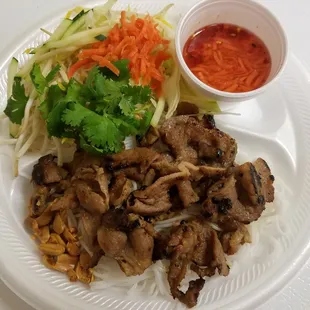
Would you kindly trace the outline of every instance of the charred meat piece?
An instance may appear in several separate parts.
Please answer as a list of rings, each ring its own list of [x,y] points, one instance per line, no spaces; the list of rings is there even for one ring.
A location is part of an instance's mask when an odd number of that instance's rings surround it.
[[[238,199],[236,188],[236,181],[233,175],[228,178],[221,180],[217,182],[208,189],[207,194],[207,199],[203,205],[206,211],[210,214],[218,213],[220,214],[227,215],[230,209],[232,209],[233,205]]]
[[[203,166],[199,166],[199,169],[198,180],[196,175],[195,181],[197,181],[203,179],[208,179],[217,180],[223,177],[223,176],[227,176],[229,172],[228,169],[224,168],[212,167],[204,165]]]
[[[173,154],[177,159],[179,161],[185,161],[190,162],[194,164],[198,164],[198,155],[196,151],[190,143],[190,139],[188,129],[189,126],[194,126],[198,124],[198,121],[194,118],[187,116],[178,116],[170,119],[164,122],[160,129],[161,137],[165,144],[169,146]]]
[[[85,181],[80,180],[74,181],[74,185],[76,189],[76,193],[80,203],[85,209],[91,212],[105,213],[109,208],[109,200],[108,183],[107,178],[102,167],[97,170],[95,181],[90,183]]]
[[[204,135],[201,139],[199,134],[192,127],[191,133],[193,142],[198,144],[198,155],[200,159],[204,161],[208,164],[212,166],[219,167],[230,167],[234,161],[237,153],[237,146],[236,141],[227,134],[223,132],[218,129],[204,129]]]
[[[148,148],[134,148],[136,149],[126,150],[120,153],[112,155],[107,157],[107,169],[115,174],[124,174],[128,179],[133,180],[140,183],[143,183],[144,178],[152,163],[157,160],[160,156],[160,154]]]
[[[66,180],[62,180],[58,183],[53,183],[53,184],[48,186],[50,195],[52,198],[54,195],[58,195],[65,194],[63,193],[71,187],[72,187],[71,181],[68,179],[64,179]]]
[[[34,166],[32,174],[32,179],[36,184],[41,185],[45,185],[53,183],[59,182],[67,177],[68,173],[66,170],[58,166],[56,162],[54,161],[55,157],[53,155],[49,154],[40,158],[37,164]]]
[[[143,181],[142,186],[149,186],[153,183],[154,183],[156,177],[156,173],[154,169],[151,168],[147,173],[145,176],[144,180]]]
[[[100,167],[103,163],[103,162],[102,158],[95,156],[85,152],[81,152],[77,151],[74,155],[74,157],[73,161],[66,165],[71,174],[71,175],[75,175],[78,169],[85,168],[89,168]]]
[[[93,252],[94,251],[96,247],[97,237],[97,232],[101,224],[101,219],[100,215],[87,212],[85,209],[80,212],[80,216],[78,226],[78,231],[82,241],[87,246],[89,250]]]
[[[106,255],[116,259],[117,260],[121,260],[127,245],[128,239],[126,233],[122,231],[105,227],[106,226],[101,226],[98,232],[97,239],[98,237],[98,242],[100,246]]]
[[[212,273],[212,275],[215,274],[215,270],[218,269],[221,275],[227,276],[229,272],[222,247],[218,239],[216,231],[211,228],[206,222],[202,221],[194,221],[188,225],[195,225],[194,227],[198,238],[198,242],[194,252],[192,260],[195,265],[208,268]]]
[[[47,206],[47,202],[49,195],[49,188],[46,186],[39,185],[35,185],[34,189],[35,189],[30,201],[29,212],[30,217],[35,217],[41,215],[46,208]]]
[[[183,293],[179,291],[179,287],[187,272],[187,267],[191,262],[198,239],[197,235],[193,229],[182,224],[177,230],[173,232],[170,239],[168,243],[168,252],[170,255],[170,265],[168,273],[168,280],[170,287],[171,293],[174,298],[178,298]]]
[[[77,208],[79,204],[77,198],[76,193],[74,188],[69,188],[65,191],[64,195],[54,199],[49,205],[50,210],[53,211],[59,211],[67,209],[73,209]]]
[[[193,280],[189,282],[189,286],[187,291],[184,294],[182,291],[178,290],[177,295],[176,297],[189,308],[196,306],[200,292],[203,288],[205,283],[205,280],[201,278],[198,279],[194,280]]]
[[[158,129],[152,126],[151,126],[146,134],[142,139],[140,142],[140,145],[143,147],[148,147],[154,144],[160,137],[160,135]]]
[[[177,182],[176,186],[177,186],[179,196],[185,208],[188,208],[191,204],[196,203],[199,199],[198,195],[196,193],[192,187],[191,182],[188,180],[185,180]]]
[[[237,145],[234,139],[228,135],[217,129],[209,129],[204,126],[204,122],[189,116],[178,116],[168,120],[161,126],[160,131],[161,137],[165,143],[169,146],[172,152],[178,161],[185,161],[198,165],[202,160],[209,165],[217,167],[227,167],[231,166],[235,158],[237,150]]]
[[[87,181],[91,181],[95,180],[96,176],[96,169],[95,169],[91,167],[79,167],[81,168],[77,168],[73,177],[72,176],[72,181],[73,181],[77,179]]]
[[[82,181],[76,181],[75,184],[77,196],[81,205],[87,210],[90,212],[93,212],[104,213],[108,210],[109,206],[108,200],[100,193],[95,192],[86,182]]]
[[[186,102],[180,102],[177,107],[177,115],[189,115],[198,114],[199,112],[199,108],[194,104]]]
[[[152,163],[151,167],[161,176],[163,176],[178,172],[180,171],[176,164],[168,160],[166,156],[161,155],[161,157],[156,160],[156,161]]]
[[[167,258],[168,253],[167,252],[168,243],[170,238],[170,233],[168,232],[160,232],[162,233],[157,233],[157,234],[154,239],[153,262],[154,261],[155,261]]]
[[[109,170],[112,171],[120,169],[124,169],[130,167],[138,167],[141,173],[145,173],[149,168],[152,163],[158,158],[160,157],[160,154],[148,148],[136,148],[134,149],[126,150],[120,153],[109,156],[107,158],[109,162],[108,167]]]
[[[123,202],[126,201],[130,194],[133,188],[133,186],[132,181],[126,178],[124,174],[119,174],[121,175],[116,176],[114,180],[113,179],[112,184],[109,190],[110,204],[110,205],[114,206],[118,206],[122,205]]]
[[[251,162],[247,162],[237,168],[235,174],[239,196],[241,201],[247,201],[254,206],[259,205],[265,205],[265,199],[262,192],[262,184],[261,179],[255,167]]]
[[[234,174],[225,179],[219,181],[210,187],[207,192],[207,198],[203,204],[205,210],[210,216],[212,221],[218,223],[221,227],[226,226],[224,230],[235,230],[239,227],[235,221],[246,224],[256,221],[261,215],[265,208],[266,201],[270,202],[274,199],[273,177],[271,176],[270,169],[262,159],[258,159],[254,164],[248,162],[235,168]]]
[[[253,164],[260,177],[262,186],[262,188],[261,192],[265,199],[265,202],[273,202],[274,198],[274,189],[273,184],[275,179],[273,175],[272,176],[271,171],[266,161],[261,158],[258,158]]]
[[[237,231],[220,233],[220,239],[223,249],[226,254],[231,255],[235,254],[244,243],[249,243],[251,242],[251,238],[246,226],[246,225],[239,223],[238,222],[238,226]]]
[[[214,117],[215,116],[207,114],[209,115],[204,115],[203,118],[203,124],[205,128],[211,129],[215,129],[216,128],[215,119],[214,121]]]
[[[264,205],[254,206],[250,204],[244,205],[238,200],[238,194],[236,188],[236,180],[232,174],[229,178],[219,181],[210,187],[207,194],[208,198],[204,201],[203,206],[205,210],[210,216],[210,220],[218,224],[222,229],[229,230],[236,230],[238,226],[237,227],[237,222],[248,224],[252,222],[257,220],[261,215],[264,209]]]
[[[178,299],[192,308],[196,304],[199,292],[202,288],[204,282],[197,282],[195,286],[193,281],[191,286],[185,295],[179,290],[180,282],[184,279],[188,265],[191,264],[193,270],[196,271],[199,276],[210,276],[214,274],[216,269],[218,269],[220,274],[226,276],[229,272],[222,247],[215,231],[208,225],[204,219],[195,219],[185,223],[183,223],[172,232],[168,245],[168,254],[170,254],[171,261],[168,274],[168,279],[173,297]],[[193,290],[197,283],[200,283],[199,290]],[[191,289],[195,292],[195,299],[191,293]],[[208,269],[208,273],[204,272]]]
[[[103,217],[103,224],[98,231],[98,243],[107,256],[114,258],[118,263],[123,272],[128,276],[138,275],[143,273],[152,263],[152,256],[154,245],[153,233],[148,224],[142,225],[141,220],[137,222],[140,226],[133,228],[129,225],[123,232],[117,225],[119,220],[114,218],[116,217],[109,212]]]
[[[188,177],[188,174],[185,172],[179,172],[159,178],[155,183],[145,188],[135,191],[131,194],[127,201],[127,210],[134,213],[144,216],[151,216],[158,215],[169,210],[172,205],[170,201],[169,189],[179,181],[181,181]]]
[[[145,172],[141,172],[141,170],[138,166],[136,167],[130,167],[119,170],[114,172],[115,177],[116,176],[121,175],[125,175],[128,179],[141,183],[144,181],[145,176]]]

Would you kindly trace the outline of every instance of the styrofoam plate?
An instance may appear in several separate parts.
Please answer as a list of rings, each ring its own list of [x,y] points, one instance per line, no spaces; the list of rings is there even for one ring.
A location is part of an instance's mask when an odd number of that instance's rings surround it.
[[[309,202],[310,198],[310,159],[307,155],[310,151],[310,89],[308,80],[304,69],[300,68],[298,60],[290,56],[287,68],[283,76],[272,89],[263,95],[250,101],[232,105],[230,111],[241,113],[241,116],[225,116],[217,117],[217,125],[238,140],[240,161],[252,160],[260,156],[267,160],[276,178],[276,201],[258,222],[252,225],[253,243],[243,247],[235,257],[231,257],[232,267],[229,277],[216,277],[208,279],[199,300],[199,307],[209,306],[207,309],[253,309],[283,287],[299,268],[309,253],[309,243],[308,224],[310,220]],[[42,265],[35,245],[24,228],[23,223],[28,208],[26,208],[31,191],[29,175],[36,156],[27,156],[22,160],[19,177],[14,179],[12,173],[12,149],[7,146],[0,146],[0,274],[5,283],[28,303],[39,309],[131,309],[164,310],[184,307],[171,298],[158,297],[148,297],[146,293],[135,297],[127,297],[126,291],[109,289],[102,291],[92,291],[83,284],[69,283],[66,276],[47,269]],[[42,42],[46,38],[37,28],[22,42],[18,42],[12,54],[21,61],[26,61],[23,52],[26,48]],[[6,89],[6,71],[8,59],[0,59],[0,107],[5,105]],[[163,6],[146,1],[137,3],[136,10],[153,13],[160,10]],[[60,12],[59,16],[41,27],[53,30],[65,12]],[[177,5],[169,18],[175,22],[185,8]],[[6,121],[1,121],[0,134],[5,135],[7,125]],[[123,1],[115,8],[126,9],[129,3]],[[131,8],[135,8],[134,1],[130,1]],[[90,8],[96,4],[89,3]]]

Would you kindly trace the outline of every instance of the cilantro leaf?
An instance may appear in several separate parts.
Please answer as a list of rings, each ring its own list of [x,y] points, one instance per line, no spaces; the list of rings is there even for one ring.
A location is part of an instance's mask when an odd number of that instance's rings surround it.
[[[62,116],[62,121],[67,125],[69,125],[73,127],[81,126],[84,119],[88,116],[94,115],[92,111],[91,111],[79,104],[75,104],[71,103],[70,105],[69,103],[69,108],[65,110]]]
[[[85,97],[96,97],[97,95],[96,89],[94,87],[95,82],[95,78],[100,74],[99,68],[96,66],[90,70],[84,86],[82,92]]]
[[[106,40],[107,37],[105,35],[101,34],[99,35],[98,35],[94,38],[97,39],[98,41],[102,41]]]
[[[120,101],[119,104],[119,106],[122,112],[125,116],[129,116],[134,110],[135,106],[132,101],[132,99],[131,97],[127,97],[123,96]]]
[[[125,87],[123,87],[122,91],[126,96],[131,97],[132,97],[132,101],[136,104],[143,104],[150,100],[151,96],[151,88],[148,86],[134,86],[128,85]]]
[[[6,108],[4,112],[9,118],[12,122],[20,125],[24,116],[24,114],[25,108],[29,98],[25,95],[25,89],[23,85],[21,83],[21,78],[19,77],[15,77],[12,91],[12,95],[8,100]]]
[[[124,120],[119,119],[107,114],[101,116],[94,112],[79,104],[70,104],[67,109],[64,110],[62,116],[62,121],[67,125],[74,127],[78,127],[81,132],[84,139],[87,139],[89,145],[96,148],[101,149],[103,153],[112,153],[121,151],[123,147],[123,141],[126,135],[131,135],[137,132],[136,128]]]
[[[101,72],[105,77],[110,78],[114,80],[116,80],[120,82],[123,81],[128,83],[130,78],[130,73],[129,68],[128,66],[130,61],[127,59],[123,59],[111,63],[120,71],[119,76],[115,75],[111,70],[105,67],[101,68],[100,69]]]
[[[66,137],[65,132],[65,125],[62,120],[62,115],[64,111],[67,107],[67,103],[62,101],[61,101],[56,104],[48,115],[47,119],[46,119],[48,134],[49,132],[49,136],[60,137]]]
[[[69,82],[67,90],[67,93],[64,100],[67,102],[78,102],[82,103],[83,101],[81,94],[82,90],[82,85],[74,79],[71,79]]]
[[[41,103],[39,107],[38,107],[42,114],[43,119],[47,119],[50,112],[57,103],[64,98],[65,94],[64,91],[62,91],[58,85],[52,85],[48,90],[47,96],[46,100]]]
[[[119,115],[120,113],[119,105],[120,99],[118,98],[113,99],[115,100],[99,100],[95,102],[97,103],[92,103],[89,107],[91,110],[93,106],[94,108],[94,109],[97,113],[102,115],[106,113],[115,115]]]
[[[58,63],[48,74],[45,79],[46,79],[46,83],[49,84],[51,82],[52,82],[56,75],[59,71],[61,67]]]
[[[114,81],[111,79],[107,79],[104,77],[100,75],[99,74],[95,80],[95,85],[98,95],[99,95],[107,97],[107,100],[113,100],[118,98],[120,99],[122,95],[121,90],[121,86],[118,82]]]
[[[141,121],[140,122],[138,130],[139,130],[139,136],[144,136],[146,133],[150,125],[153,115],[154,114],[150,111],[146,111]]]
[[[101,116],[94,114],[97,116],[88,117],[85,119],[85,123],[83,129],[83,133],[88,140],[91,141],[91,144],[97,147],[102,147],[106,153],[118,152],[122,150],[123,144],[124,136],[111,119],[110,117],[106,116]]]
[[[137,122],[139,122],[133,116],[129,117],[119,116],[121,117],[115,118],[114,116],[113,121],[118,128],[123,133],[124,137],[129,136],[133,136],[138,134],[137,126]]]
[[[80,137],[79,142],[80,147],[86,151],[87,152],[96,155],[100,155],[104,154],[104,152],[103,150],[96,147],[88,143],[82,135],[81,136],[80,134],[79,139]]]
[[[35,88],[39,94],[43,94],[44,91],[47,84],[46,80],[41,71],[41,70],[40,66],[36,63],[33,67],[30,73],[30,76],[33,84]]]

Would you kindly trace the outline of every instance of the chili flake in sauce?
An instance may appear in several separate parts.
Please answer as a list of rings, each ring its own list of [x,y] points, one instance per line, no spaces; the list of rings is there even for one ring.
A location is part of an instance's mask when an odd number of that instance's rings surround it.
[[[205,27],[199,30],[189,38],[185,45],[183,52],[184,59],[187,65],[196,77],[206,84],[221,91],[232,92],[247,92],[261,87],[266,81],[270,73],[271,67],[271,58],[268,49],[261,39],[251,32],[235,25],[227,24],[213,24]]]

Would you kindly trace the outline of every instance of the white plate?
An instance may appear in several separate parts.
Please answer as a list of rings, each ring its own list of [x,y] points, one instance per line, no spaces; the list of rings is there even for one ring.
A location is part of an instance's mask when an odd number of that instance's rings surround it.
[[[234,111],[243,113],[241,117],[221,117],[218,121],[218,125],[237,139],[242,160],[262,156],[268,161],[278,181],[275,186],[283,191],[277,191],[278,200],[275,204],[283,211],[268,222],[264,221],[260,226],[259,238],[255,238],[253,245],[244,247],[239,258],[235,260],[229,278],[213,278],[208,281],[200,300],[200,305],[209,305],[208,309],[224,308],[229,309],[252,309],[284,286],[300,266],[309,242],[307,232],[310,213],[307,207],[310,196],[309,178],[310,172],[310,162],[306,155],[310,149],[309,123],[310,119],[310,94],[307,88],[308,84],[307,77],[294,57],[290,57],[287,69],[283,77],[273,89],[256,100],[234,106]],[[0,242],[1,246],[0,265],[0,272],[4,280],[18,295],[37,308],[56,309],[95,309],[105,307],[112,309],[173,309],[177,304],[171,299],[140,297],[135,299],[125,298],[125,292],[114,292],[106,290],[102,292],[92,292],[82,285],[68,283],[67,278],[42,266],[35,246],[24,229],[23,223],[26,213],[26,206],[31,187],[28,180],[22,177],[12,180],[11,149],[7,147],[0,147],[0,198],[2,202],[0,210]],[[14,52],[14,56],[21,56],[23,50],[34,43],[34,39],[43,40],[36,29]],[[0,98],[5,98],[5,69],[7,62],[4,58],[0,70]],[[139,10],[154,12],[163,7],[145,2],[138,5]],[[26,160],[20,173],[27,176],[32,168]],[[54,26],[58,19],[43,27],[48,29]],[[274,239],[280,247],[274,248]],[[5,124],[3,123],[0,132],[4,132]],[[127,8],[125,3],[122,8]]]

